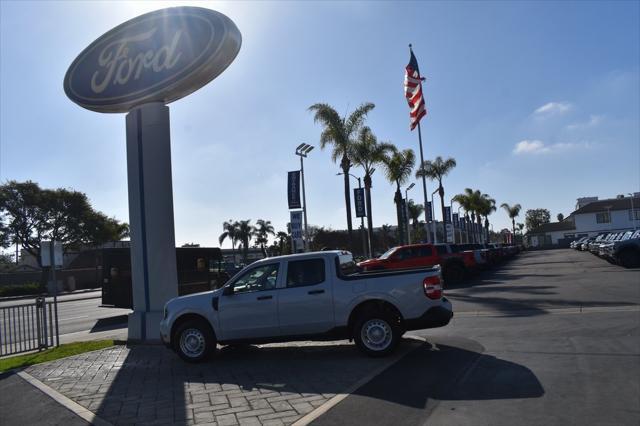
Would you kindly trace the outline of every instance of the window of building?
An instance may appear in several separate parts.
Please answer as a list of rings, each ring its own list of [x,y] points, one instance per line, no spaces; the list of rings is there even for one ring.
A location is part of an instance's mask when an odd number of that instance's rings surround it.
[[[634,210],[629,210],[629,220],[633,220],[638,221],[640,220],[640,209],[635,209],[634,207]]]
[[[609,212],[602,212],[600,213],[596,213],[596,222],[599,223],[610,223],[611,221]]]
[[[293,261],[288,263],[287,278],[287,287],[291,287],[310,286],[319,284],[325,281],[325,268],[323,259],[308,259],[310,260]]]

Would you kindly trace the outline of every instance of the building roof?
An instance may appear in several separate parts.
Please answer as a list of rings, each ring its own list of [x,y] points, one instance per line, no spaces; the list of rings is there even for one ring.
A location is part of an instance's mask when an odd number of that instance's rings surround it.
[[[595,201],[585,205],[572,213],[572,215],[591,213],[604,212],[608,210],[612,211],[621,210],[630,210],[632,203],[632,197],[625,197],[625,198],[601,200]],[[633,203],[634,209],[640,209],[640,197],[633,197]]]
[[[547,223],[542,225],[537,228],[526,233],[528,234],[541,234],[551,232],[576,230],[574,222],[569,220],[566,220],[561,222]]]

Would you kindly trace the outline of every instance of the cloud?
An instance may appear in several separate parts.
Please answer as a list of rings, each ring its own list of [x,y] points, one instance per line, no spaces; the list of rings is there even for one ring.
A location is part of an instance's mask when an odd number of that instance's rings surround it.
[[[547,145],[543,142],[539,140],[522,140],[516,144],[513,150],[513,154],[518,155],[533,155],[546,154],[574,150],[585,150],[594,148],[597,144],[590,142],[566,142]]]
[[[596,126],[603,122],[604,116],[600,115],[590,115],[590,116],[589,120],[585,122],[575,123],[568,125],[567,128],[569,130],[573,130],[587,128],[591,128]]]
[[[544,116],[548,116],[565,113],[571,109],[572,105],[567,102],[550,102],[538,108],[534,111],[534,115],[541,117]]]
[[[518,142],[514,148],[513,153],[517,155],[526,154],[538,154],[550,151],[549,150],[542,141],[538,140],[523,140]]]

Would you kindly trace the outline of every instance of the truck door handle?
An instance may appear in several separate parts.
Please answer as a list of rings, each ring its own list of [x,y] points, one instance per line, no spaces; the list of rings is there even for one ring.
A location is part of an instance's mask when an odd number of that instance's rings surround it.
[[[325,292],[325,290],[311,290],[313,291],[309,291],[308,294],[312,295],[317,294],[321,294]]]
[[[271,299],[274,297],[271,295],[267,295],[269,296],[261,296],[257,297],[257,300],[266,300]]]

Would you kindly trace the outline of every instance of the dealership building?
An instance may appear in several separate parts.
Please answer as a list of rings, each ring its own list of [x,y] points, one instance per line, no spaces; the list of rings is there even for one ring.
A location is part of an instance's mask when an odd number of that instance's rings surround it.
[[[564,247],[574,240],[586,236],[594,236],[607,232],[617,232],[636,229],[640,228],[640,193],[634,193],[633,196],[620,195],[615,198],[600,200],[596,197],[578,198],[576,205],[576,210],[562,221],[544,224],[537,228],[527,232],[526,241],[530,247]]]

